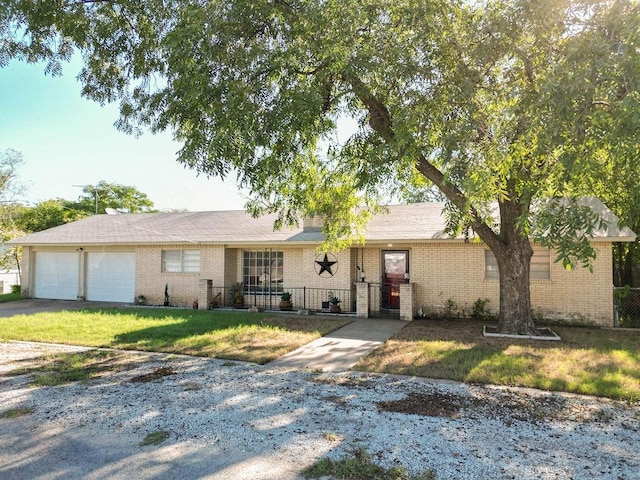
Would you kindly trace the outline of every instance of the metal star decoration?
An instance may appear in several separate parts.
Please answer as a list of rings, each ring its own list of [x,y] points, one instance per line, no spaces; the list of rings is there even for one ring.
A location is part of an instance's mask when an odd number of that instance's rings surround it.
[[[332,267],[338,262],[329,260],[328,254],[326,252],[322,260],[315,260],[315,262],[320,268],[315,267],[319,276],[326,272],[329,276],[333,276],[334,272],[332,271]]]

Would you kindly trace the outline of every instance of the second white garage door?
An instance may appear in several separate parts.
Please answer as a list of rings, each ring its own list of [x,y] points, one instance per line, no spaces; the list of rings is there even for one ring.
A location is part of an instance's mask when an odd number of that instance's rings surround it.
[[[87,254],[86,277],[86,300],[95,301],[133,302],[135,294],[135,252],[91,252]]]

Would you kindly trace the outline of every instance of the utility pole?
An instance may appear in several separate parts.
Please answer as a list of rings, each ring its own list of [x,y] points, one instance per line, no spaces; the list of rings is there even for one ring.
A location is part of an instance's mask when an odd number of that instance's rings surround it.
[[[85,188],[89,187],[93,188],[95,200],[95,213],[97,216],[98,212],[98,190],[97,186],[91,185],[71,185],[74,187]]]

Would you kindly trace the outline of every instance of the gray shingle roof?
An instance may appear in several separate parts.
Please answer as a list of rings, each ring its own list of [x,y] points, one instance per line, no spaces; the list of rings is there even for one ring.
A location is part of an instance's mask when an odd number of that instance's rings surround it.
[[[98,215],[15,239],[9,243],[24,245],[94,245],[169,244],[203,243],[208,244],[269,244],[320,243],[325,237],[316,230],[303,230],[302,226],[273,231],[274,214],[255,218],[243,211],[214,211],[208,212],[147,213],[142,214]],[[403,241],[418,242],[453,239],[445,233],[445,219],[442,213],[444,203],[421,203],[417,204],[389,206],[388,213],[377,215],[370,221],[365,233],[365,238],[368,243]],[[618,218],[597,199],[592,198],[587,201],[607,221],[609,228],[605,231],[597,232],[594,237],[615,241],[632,241],[636,235],[628,228],[618,228]]]

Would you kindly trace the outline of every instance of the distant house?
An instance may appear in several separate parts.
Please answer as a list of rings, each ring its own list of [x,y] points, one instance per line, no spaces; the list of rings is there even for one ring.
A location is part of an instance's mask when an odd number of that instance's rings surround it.
[[[20,275],[18,269],[7,269],[5,270],[0,270],[0,294],[5,293],[11,293],[13,285],[20,285]]]
[[[9,255],[10,247],[5,244],[0,244],[0,254],[6,258],[5,267],[0,269],[0,294],[11,292],[14,285],[20,285],[20,272],[16,261],[13,257],[13,255]]]
[[[149,304],[163,304],[166,287],[172,305],[191,306],[196,300],[199,308],[230,305],[229,289],[240,281],[246,307],[277,308],[281,292],[291,292],[295,308],[326,310],[330,296],[339,296],[343,311],[352,311],[363,316],[394,313],[409,321],[418,311],[438,313],[448,309],[460,314],[469,314],[475,301],[488,299],[487,308],[496,312],[499,304],[498,274],[494,257],[483,243],[454,238],[446,234],[441,202],[390,206],[388,213],[375,216],[367,227],[364,245],[328,254],[317,252],[323,237],[317,220],[307,218],[298,228],[273,231],[274,216],[253,218],[243,211],[192,212],[98,215],[29,235],[12,242],[23,246],[23,295],[38,298],[130,302],[142,295]],[[534,311],[544,316],[591,324],[612,325],[612,242],[632,242],[636,235],[627,228],[618,228],[618,219],[598,199],[590,199],[591,205],[608,224],[608,228],[595,234],[591,242],[598,253],[592,273],[583,268],[568,271],[554,261],[554,252],[535,244],[531,272],[531,295]]]

